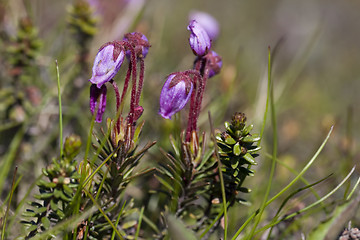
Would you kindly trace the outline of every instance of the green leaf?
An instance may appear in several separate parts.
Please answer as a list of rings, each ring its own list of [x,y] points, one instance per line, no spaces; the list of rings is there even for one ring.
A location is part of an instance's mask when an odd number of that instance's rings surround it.
[[[40,214],[46,211],[47,211],[47,207],[40,207],[42,208],[38,208],[34,210],[35,213]]]
[[[229,135],[227,135],[225,139],[225,143],[231,145],[233,145],[237,142]]]
[[[50,202],[51,209],[55,211],[58,209],[58,205],[53,201],[53,198]]]
[[[241,187],[237,189],[239,191],[245,193],[250,193],[252,190],[248,188],[242,187]]]
[[[246,153],[243,157],[248,163],[252,165],[256,165],[257,163],[256,164],[255,160],[250,153]]]
[[[239,156],[241,153],[241,148],[239,143],[236,143],[233,148],[233,153],[237,156]]]
[[[249,125],[243,129],[243,136],[244,136],[250,133],[251,129],[252,130],[254,126],[255,125],[251,124]]]
[[[28,228],[27,229],[28,232],[31,232],[37,229],[37,225],[33,225]]]
[[[230,123],[226,121],[224,124],[226,130],[230,130],[231,132],[231,124]]]
[[[250,153],[254,153],[260,150],[261,149],[260,145],[259,147],[256,147],[252,149],[247,149],[247,152]]]
[[[56,213],[62,220],[65,216],[65,215],[59,208],[56,212]]]
[[[38,214],[36,213],[31,210],[27,209],[23,214],[22,212],[22,216],[27,217],[34,217]]]
[[[125,222],[122,226],[122,229],[128,229],[135,226],[137,223],[137,221],[136,220],[132,220],[132,221]]]
[[[46,181],[42,179],[40,180],[39,180],[37,184],[39,187],[52,188],[56,187],[56,183]]]
[[[53,197],[54,193],[50,192],[51,193],[46,193],[36,194],[33,196],[37,199],[42,200],[47,199]]]
[[[236,159],[231,159],[231,167],[234,169],[236,169],[238,166],[240,162],[241,161],[239,161]]]
[[[69,195],[72,195],[74,192],[70,187],[64,184],[63,186],[62,186],[65,193]]]
[[[45,229],[48,229],[50,226],[50,221],[47,217],[43,217],[42,219],[41,217],[41,221]]]
[[[162,178],[156,175],[154,175],[156,179],[158,179],[161,184],[162,184],[172,192],[174,192],[174,189],[172,185]]]
[[[251,135],[248,135],[241,139],[241,141],[247,143],[251,143],[256,142],[260,140],[260,136],[257,134],[252,134],[254,135],[249,136]]]

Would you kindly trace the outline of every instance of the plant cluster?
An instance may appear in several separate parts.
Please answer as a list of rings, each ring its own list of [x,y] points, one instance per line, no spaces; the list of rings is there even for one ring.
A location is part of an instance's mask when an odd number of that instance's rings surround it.
[[[9,212],[11,201],[17,185],[15,171],[11,187],[6,191],[8,197],[2,205],[8,204],[7,210],[0,214],[2,240],[9,236],[19,239],[163,239],[229,239],[229,212],[233,210],[251,211],[241,222],[232,224],[238,229],[233,230],[232,239],[254,239],[262,234],[261,239],[276,239],[287,235],[287,230],[275,231],[282,223],[292,227],[305,211],[322,204],[321,209],[328,209],[324,201],[339,189],[354,172],[354,167],[343,181],[324,197],[320,197],[312,188],[329,177],[310,184],[302,177],[321,152],[330,135],[332,129],[313,157],[300,172],[295,171],[295,178],[270,199],[269,195],[277,161],[277,146],[276,123],[271,74],[271,52],[269,47],[268,89],[265,114],[261,134],[253,133],[254,125],[248,123],[244,112],[235,112],[230,121],[225,121],[223,130],[214,129],[211,113],[208,114],[210,128],[203,130],[198,121],[201,115],[205,115],[202,106],[207,86],[212,84],[223,67],[222,57],[214,49],[220,26],[209,14],[195,12],[187,25],[189,46],[195,57],[189,69],[168,74],[159,95],[159,115],[167,121],[176,118],[179,130],[169,136],[170,148],[161,146],[153,139],[141,134],[145,123],[142,93],[146,86],[145,64],[152,49],[149,40],[142,32],[136,31],[124,34],[123,38],[106,42],[98,49],[90,72],[87,61],[91,41],[96,34],[96,20],[90,1],[76,0],[69,10],[68,25],[77,44],[77,55],[72,61],[79,66],[72,78],[79,80],[87,73],[89,86],[85,86],[86,80],[67,93],[67,87],[61,95],[60,75],[58,71],[59,133],[60,150],[58,154],[51,153],[52,160],[44,167],[36,182],[36,193],[31,192],[31,187],[27,193],[30,199],[23,209],[16,206],[13,216]],[[19,26],[19,32],[8,52],[12,90],[27,88],[26,73],[31,69],[41,45],[35,28],[27,17]],[[85,87],[89,95],[89,115],[84,118],[91,119],[86,142],[73,133],[62,141],[63,129],[61,96],[71,94]],[[255,166],[260,153],[262,136],[267,118],[268,108],[272,115],[273,139],[273,155],[262,153],[263,159],[268,156],[271,160],[269,182],[265,183],[267,188],[259,208],[250,208],[248,181],[256,175]],[[345,214],[354,210],[360,201],[360,197],[352,198],[360,178],[352,189],[348,186],[343,198],[337,205],[339,209],[333,215],[348,218]],[[24,129],[33,123],[24,121],[16,141],[10,148],[8,157],[4,159],[4,170],[0,170],[0,177],[9,171],[18,146],[31,141]],[[284,207],[295,195],[309,189],[315,193],[316,201],[293,212],[285,212]],[[311,234],[308,239],[319,239],[331,236],[329,231],[337,222],[327,221]],[[282,202],[276,213],[268,211],[272,216],[263,221],[263,214],[270,204],[279,198]],[[8,113],[17,105],[23,107],[22,99],[17,95],[11,104],[1,105]],[[20,221],[23,231],[15,234],[6,229],[7,223],[12,227],[15,220]],[[358,236],[358,229],[349,227],[339,239]],[[305,186],[284,195],[297,181],[302,181]],[[80,126],[82,122],[72,115],[67,125]],[[12,118],[6,113],[0,120],[8,121]],[[134,194],[134,188],[141,191],[139,195]],[[183,119],[179,112],[186,112]],[[1,89],[0,96],[6,96]],[[27,141],[21,139],[27,135]],[[20,219],[17,212],[22,212]]]

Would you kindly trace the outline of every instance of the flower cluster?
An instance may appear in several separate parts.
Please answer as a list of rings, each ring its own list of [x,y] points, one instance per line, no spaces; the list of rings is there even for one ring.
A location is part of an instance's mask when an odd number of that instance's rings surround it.
[[[106,97],[107,89],[105,84],[110,83],[114,89],[116,94],[118,119],[117,130],[120,131],[120,123],[123,103],[121,104],[128,89],[129,84],[131,79],[132,83],[130,109],[129,113],[126,119],[127,123],[131,126],[135,125],[137,119],[142,115],[143,109],[139,104],[140,95],[142,90],[144,74],[144,59],[148,52],[150,45],[146,37],[142,33],[134,32],[125,35],[122,41],[115,41],[109,42],[101,46],[95,58],[92,70],[92,76],[89,80],[92,84],[90,88],[90,110],[95,116],[95,122],[102,122],[102,118],[106,107]],[[113,79],[121,67],[126,57],[129,62],[129,67],[125,78],[123,90],[121,96],[117,84]],[[139,81],[137,81],[137,64],[140,63]]]
[[[197,130],[197,120],[200,112],[203,95],[207,80],[219,73],[222,66],[222,61],[220,56],[215,52],[211,50],[212,43],[212,39],[215,39],[218,32],[218,25],[217,29],[211,28],[211,22],[204,20],[202,25],[197,20],[191,19],[187,28],[190,32],[189,43],[192,50],[196,57],[194,64],[193,69],[182,72],[176,72],[169,75],[162,89],[160,97],[160,108],[159,113],[163,118],[170,119],[172,115],[184,108],[188,101],[190,101],[190,107],[186,133],[186,137],[187,141],[190,141],[191,135],[192,132]],[[212,33],[211,38],[206,30],[207,29]]]

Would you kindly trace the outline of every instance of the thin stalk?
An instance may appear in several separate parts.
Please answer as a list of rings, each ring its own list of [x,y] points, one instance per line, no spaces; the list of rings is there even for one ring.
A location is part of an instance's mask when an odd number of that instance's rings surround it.
[[[55,60],[57,76],[57,85],[58,93],[59,111],[59,128],[60,152],[60,156],[63,157],[63,132],[62,115],[62,109],[61,96],[60,79],[59,71],[58,62],[59,61]]]
[[[218,168],[220,181],[221,185],[221,189],[223,201],[224,220],[224,240],[228,239],[227,238],[228,219],[227,218],[227,203],[226,201],[225,186],[222,171],[222,164],[219,157],[216,143],[216,139],[214,133],[213,125],[211,117],[210,112],[208,112],[210,125],[211,131],[211,136],[215,144],[214,145],[215,150],[214,155],[218,163]]]
[[[138,238],[141,227],[142,220],[143,216],[144,208],[143,206],[141,209],[139,218],[137,228],[135,235],[135,240],[139,239]]]
[[[268,48],[268,73],[267,90],[267,96],[266,101],[265,112],[264,114],[262,126],[260,134],[260,139],[258,142],[258,146],[260,146],[260,144],[263,138],[263,135],[265,128],[267,117],[269,104],[271,91],[272,84],[271,81],[271,77],[269,73],[271,72],[272,65],[271,64],[271,60],[270,45]],[[270,76],[270,80],[269,78]]]
[[[129,118],[129,122],[131,125],[131,131],[133,128],[134,110],[136,106],[136,94],[137,70],[137,66],[135,52],[133,48],[131,48],[131,57],[132,75],[132,85],[131,96],[130,107]],[[131,132],[133,132],[132,130]]]
[[[93,127],[94,129],[95,119],[96,115],[94,114],[92,118],[90,126],[89,133],[87,140],[86,148],[84,156],[84,160],[87,161],[89,152],[90,150],[92,137]],[[85,172],[85,169],[84,170]]]
[[[359,177],[353,188],[349,194],[346,198],[346,201],[350,200],[351,197],[355,191],[357,187],[360,183],[360,177]]]
[[[103,216],[107,221],[116,233],[120,239],[124,239],[116,227],[113,223],[105,213],[101,207],[89,192],[84,188],[83,191],[84,189],[84,191],[91,200],[93,203],[101,213]]]
[[[276,166],[277,150],[277,131],[276,116],[274,100],[273,91],[273,86],[271,78],[271,50],[269,45],[268,50],[268,85],[270,84],[272,85],[270,93],[270,98],[271,116],[273,132],[273,152],[272,157],[273,155],[272,161],[269,179],[268,182],[265,195],[263,201],[261,205],[259,214],[255,223],[255,224],[252,229],[248,239],[252,239],[254,235],[256,229],[261,220],[262,215],[265,209],[267,200],[269,196],[274,175]]]
[[[115,225],[116,227],[119,223],[120,219],[122,215],[123,209],[124,209],[126,204],[126,199],[118,215],[117,219],[115,223]],[[114,240],[115,239],[115,235],[116,233],[114,230],[112,234],[111,240]]]
[[[194,119],[195,106],[195,102],[196,98],[195,99],[196,94],[197,84],[196,85],[196,80],[193,80],[193,92],[191,93],[190,102],[189,114],[188,118],[187,129],[185,134],[187,135],[185,136],[186,142],[190,142],[191,137],[191,133]]]
[[[140,58],[140,67],[139,80],[137,92],[136,99],[136,106],[140,105],[139,104],[140,99],[143,86],[144,78],[144,74],[145,68],[144,59],[142,58]]]
[[[121,116],[123,109],[124,105],[124,101],[123,101],[125,96],[127,92],[128,87],[131,75],[131,71],[132,67],[131,66],[131,61],[129,64],[129,68],[128,68],[124,83],[123,89],[121,97],[120,114]]]
[[[350,177],[354,171],[355,169],[355,167],[353,167],[347,176],[331,191],[323,197],[315,202],[300,210],[288,215],[285,217],[281,219],[270,223],[256,231],[256,233],[260,233],[260,232],[265,230],[272,226],[276,225],[277,224],[282,221],[295,217],[295,216],[304,212],[319,204],[324,201],[337,191]]]
[[[112,84],[116,97],[116,120],[117,118],[116,124],[116,128],[117,132],[120,132],[120,113],[119,108],[120,110],[121,101],[119,89],[115,81],[113,79],[109,82]]]
[[[9,200],[8,205],[6,210],[5,215],[3,219],[3,225],[1,237],[1,240],[4,240],[5,238],[5,236],[6,224],[9,211],[12,199],[15,188],[14,185],[15,187],[15,180],[18,167],[16,166],[14,171],[14,175],[13,175],[11,191]]]

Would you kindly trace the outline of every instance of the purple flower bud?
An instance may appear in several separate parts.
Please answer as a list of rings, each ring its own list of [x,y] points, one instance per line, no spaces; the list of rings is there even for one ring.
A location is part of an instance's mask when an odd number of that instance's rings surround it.
[[[189,24],[187,28],[187,29],[191,31],[191,32],[189,40],[190,46],[196,56],[202,56],[206,54],[211,47],[211,42],[209,37],[207,33],[203,27],[195,20],[191,20]]]
[[[215,40],[218,36],[220,27],[218,22],[214,17],[207,13],[198,11],[192,11],[189,15],[189,20],[195,20],[204,28],[208,35],[211,40]]]
[[[99,88],[94,84],[92,84],[90,88],[90,110],[93,115],[97,107],[97,111],[95,121],[100,123],[102,121],[102,117],[106,107],[106,97],[107,89],[105,85],[101,86],[101,88]],[[98,100],[99,98],[99,102]]]
[[[123,62],[125,54],[124,55],[124,50],[122,46],[116,42],[110,42],[103,45],[99,50],[95,58],[94,63],[92,70],[92,76],[89,81],[94,84],[99,88],[105,83],[109,81],[116,75],[120,68]]]
[[[162,117],[170,120],[172,116],[183,108],[184,108],[190,97],[193,89],[193,85],[190,77],[182,73],[175,73],[170,75],[169,75],[162,89],[160,96],[160,108],[159,113]]]
[[[206,58],[208,62],[207,67],[208,65],[209,73],[208,78],[210,78],[215,75],[219,73],[222,67],[222,60],[220,56],[215,52],[213,51],[209,51],[209,53],[204,57]]]
[[[124,36],[123,40],[129,42],[134,48],[137,58],[145,58],[148,53],[148,52],[150,45],[146,36],[141,33],[137,32],[131,32],[133,33],[128,33]],[[130,50],[127,50],[126,53],[127,58],[131,58],[131,54]]]

